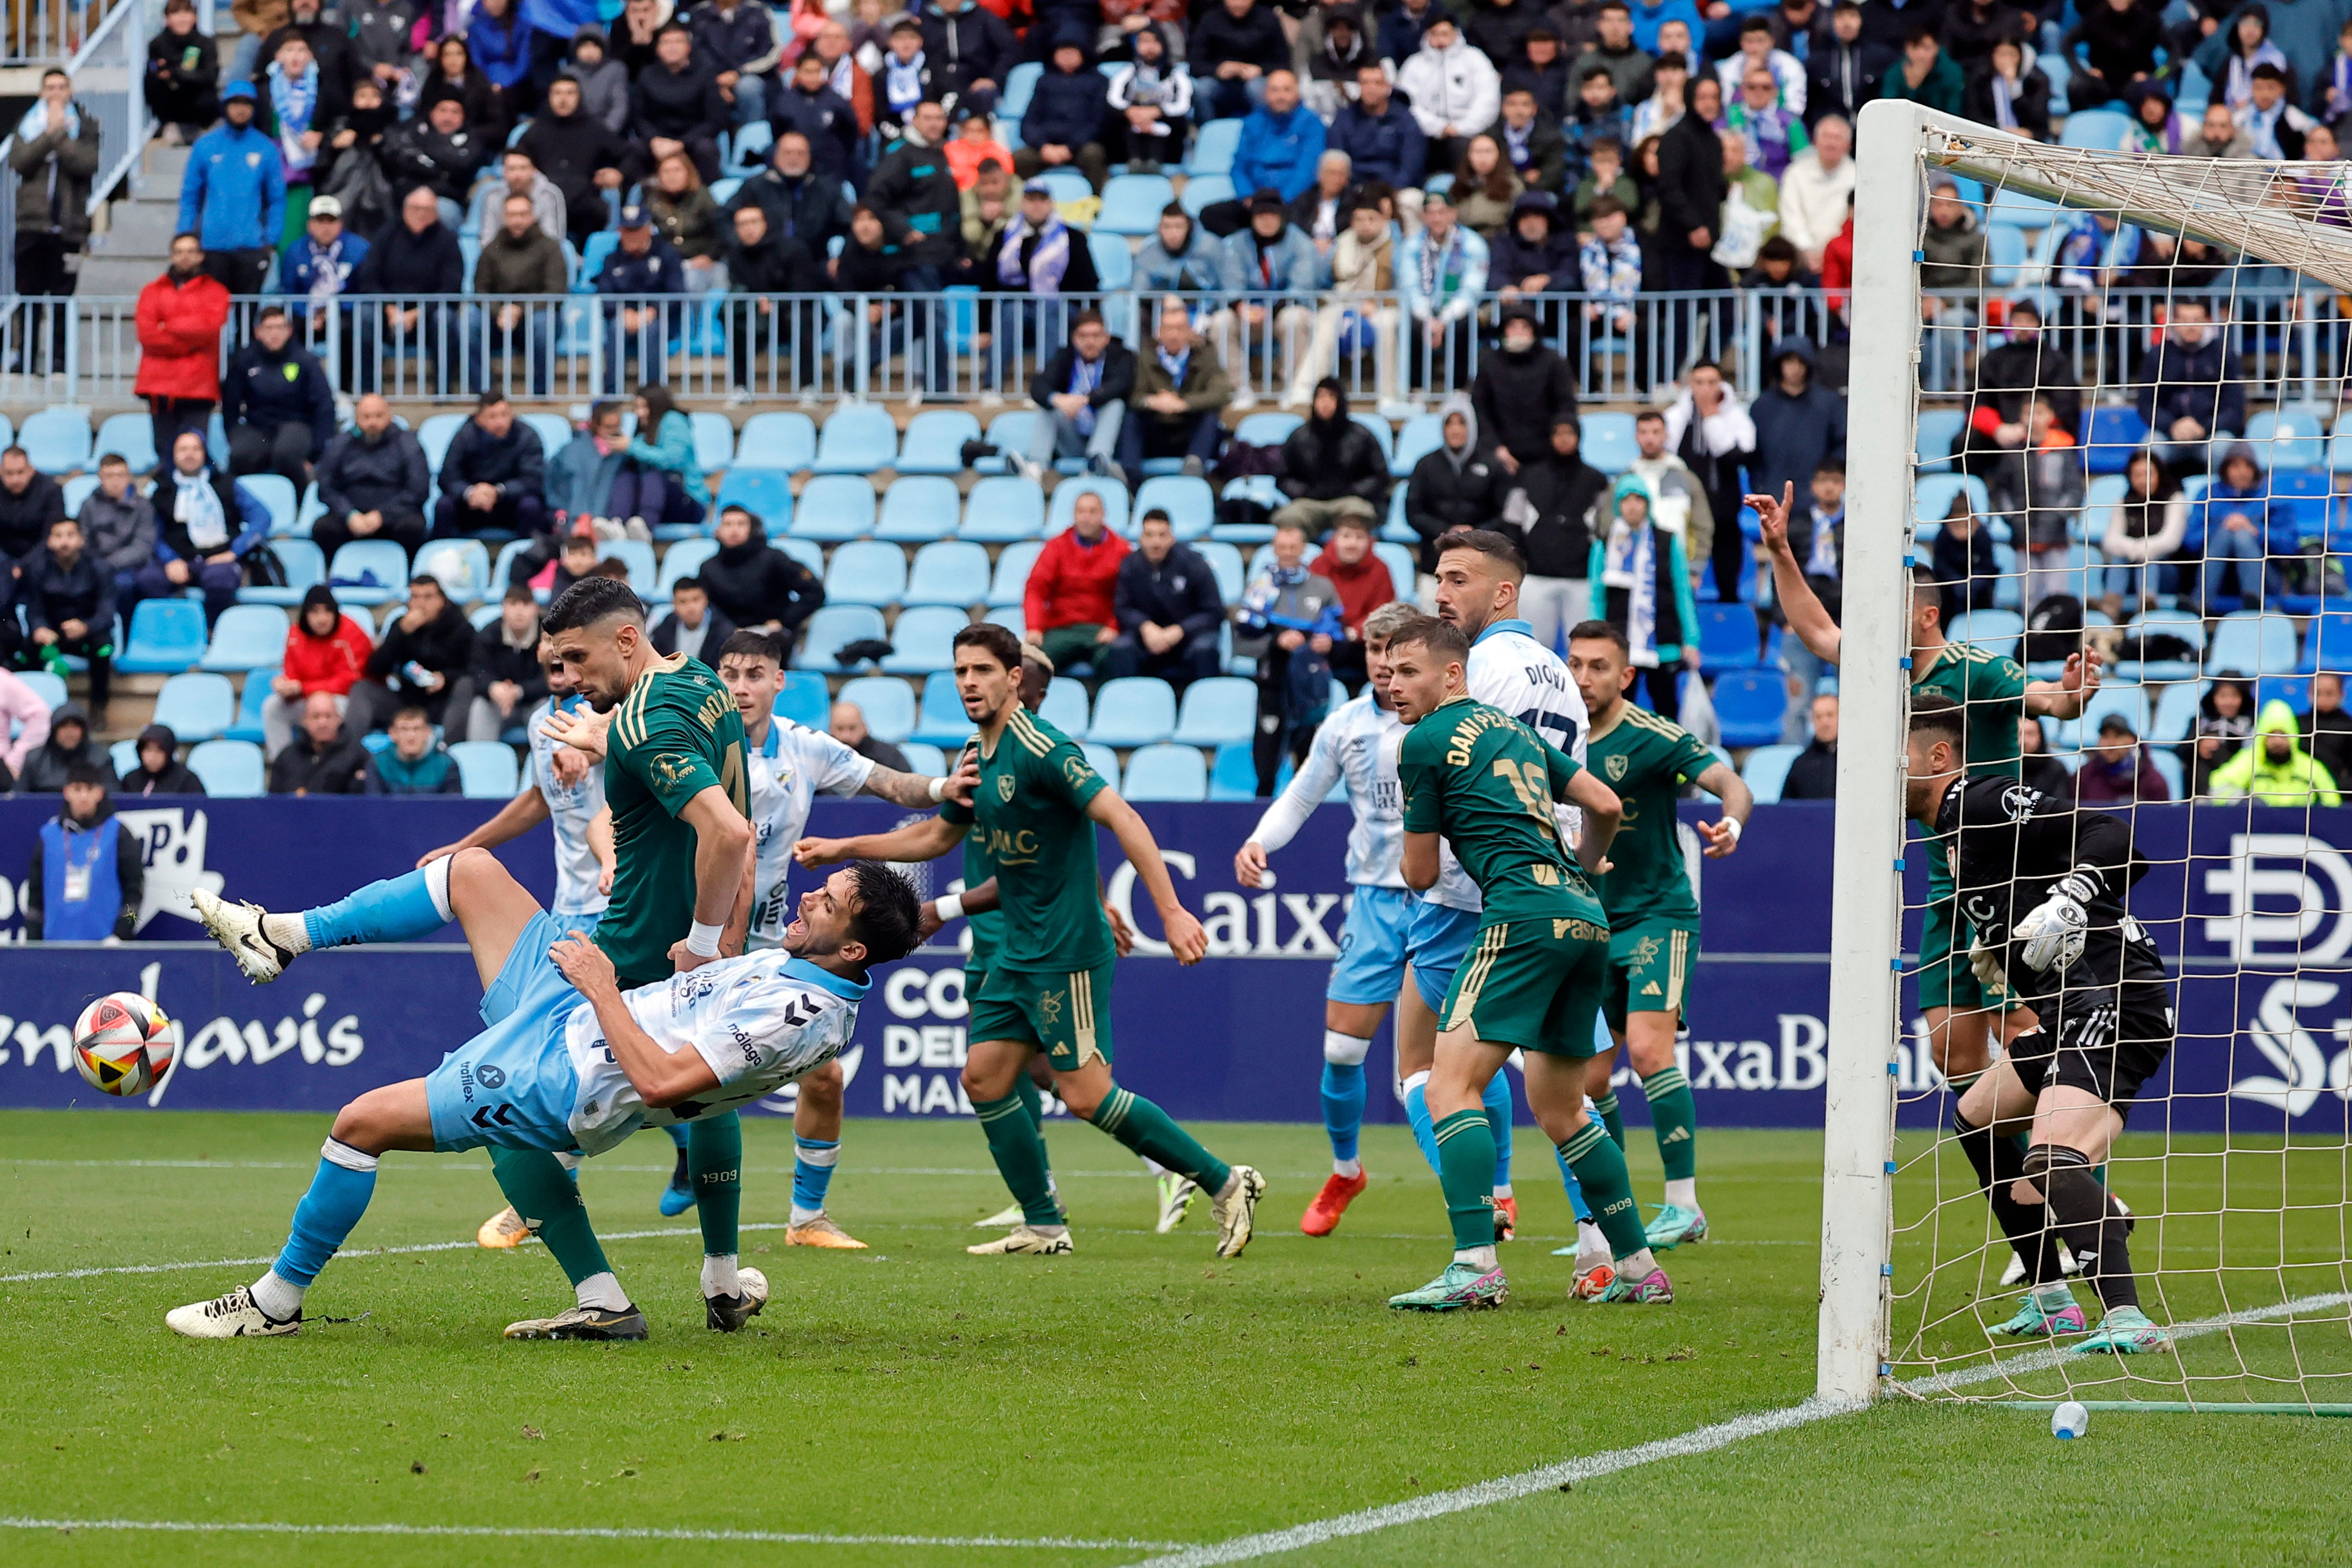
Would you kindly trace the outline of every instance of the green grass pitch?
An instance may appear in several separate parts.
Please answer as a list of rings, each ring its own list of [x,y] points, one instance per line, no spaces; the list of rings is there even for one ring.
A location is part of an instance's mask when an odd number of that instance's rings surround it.
[[[1819,1141],[1809,1134],[1709,1131],[1702,1187],[1717,1239],[1668,1258],[1682,1299],[1667,1309],[1600,1309],[1567,1300],[1569,1210],[1539,1134],[1518,1136],[1523,1237],[1504,1249],[1516,1293],[1503,1311],[1447,1319],[1389,1313],[1385,1295],[1423,1281],[1448,1256],[1436,1184],[1400,1128],[1367,1134],[1373,1185],[1333,1238],[1302,1238],[1295,1220],[1328,1166],[1319,1130],[1255,1124],[1202,1128],[1212,1148],[1261,1165],[1274,1184],[1246,1258],[1215,1260],[1204,1204],[1174,1236],[1151,1235],[1151,1187],[1123,1151],[1084,1126],[1050,1128],[1080,1250],[1055,1261],[968,1259],[971,1221],[1005,1201],[973,1125],[947,1121],[852,1123],[832,1207],[872,1252],[790,1250],[775,1228],[745,1237],[775,1297],[751,1333],[725,1339],[702,1328],[688,1234],[614,1240],[614,1262],[654,1326],[642,1346],[504,1343],[503,1324],[568,1304],[561,1275],[539,1248],[492,1256],[470,1247],[339,1258],[310,1298],[312,1315],[368,1316],[258,1343],[188,1343],[163,1330],[163,1311],[252,1279],[257,1265],[0,1282],[0,1517],[38,1519],[793,1531],[836,1535],[1202,1543],[1331,1517],[1796,1404],[1813,1386]],[[2055,1444],[2038,1415],[1956,1405],[1892,1405],[1498,1505],[1284,1554],[1285,1564],[1553,1563],[1606,1553],[1690,1563],[2016,1557],[2083,1563],[2343,1561],[2352,1548],[2342,1489],[2352,1424],[2297,1418],[2100,1415],[2084,1441]],[[262,1257],[274,1251],[314,1161],[325,1118],[275,1115],[0,1113],[0,1275]],[[577,1539],[286,1536],[0,1529],[0,1561],[50,1564],[236,1563],[320,1554],[378,1563],[1081,1564],[1139,1562],[1152,1550]],[[391,1156],[353,1249],[462,1244],[500,1200],[481,1157]],[[677,1229],[653,1211],[669,1145],[649,1134],[587,1168],[583,1188],[606,1233]],[[747,1121],[746,1223],[782,1220],[793,1145],[784,1121]],[[1640,1190],[1655,1196],[1656,1163],[1638,1126],[1633,1156]],[[1962,1282],[1937,1275],[1937,1316],[1966,1301]]]

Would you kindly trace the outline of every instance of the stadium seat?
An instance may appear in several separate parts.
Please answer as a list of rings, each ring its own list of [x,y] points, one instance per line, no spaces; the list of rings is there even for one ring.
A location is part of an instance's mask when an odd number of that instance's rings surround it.
[[[1771,804],[1779,801],[1791,765],[1803,750],[1801,746],[1787,744],[1769,744],[1759,746],[1750,752],[1741,774],[1758,803]]]
[[[1591,411],[1582,415],[1580,452],[1584,461],[1612,479],[1629,468],[1639,455],[1634,439],[1634,416],[1621,412]]]
[[[654,596],[656,602],[666,602],[671,598],[674,585],[680,578],[694,575],[719,549],[715,539],[703,538],[680,541],[671,545],[662,556]]]
[[[1247,743],[1254,734],[1256,721],[1257,689],[1255,682],[1235,677],[1218,677],[1192,681],[1184,691],[1171,740],[1184,745],[1213,748],[1230,743]]]
[[[1238,150],[1241,127],[1240,120],[1219,119],[1206,121],[1198,126],[1193,146],[1183,167],[1188,175],[1227,175]]]
[[[2284,701],[2298,717],[2308,716],[2313,705],[2313,680],[2311,677],[2301,675],[2262,676],[2255,681],[2254,706],[2257,712],[2273,701]]]
[[[1390,470],[1392,478],[1408,479],[1421,458],[1436,449],[1443,444],[1442,422],[1435,414],[1415,414],[1396,433]],[[1588,428],[1591,416],[1587,416]]]
[[[932,409],[918,413],[909,423],[894,466],[899,475],[955,475],[964,471],[961,447],[968,441],[978,440],[982,433],[976,416],[963,411]]]
[[[1093,224],[1093,233],[1148,238],[1154,235],[1161,210],[1176,199],[1172,181],[1160,174],[1129,174],[1112,176],[1101,193],[1101,205]]]
[[[855,704],[860,709],[869,731],[879,739],[895,744],[906,741],[916,728],[918,705],[913,686],[897,676],[860,677],[845,683],[835,700]]]
[[[872,533],[876,523],[876,491],[863,473],[825,475],[811,480],[794,508],[789,532],[795,538],[829,542],[863,539]]]
[[[794,510],[789,473],[780,468],[739,466],[727,470],[715,500],[714,517],[730,506],[741,506],[761,522],[771,538],[782,534],[790,528]]]
[[[1234,743],[1218,747],[1212,763],[1208,798],[1213,801],[1248,800],[1255,798],[1255,764],[1251,746],[1245,743]]]
[[[966,715],[951,679],[935,679],[925,682],[912,739],[946,747],[961,746],[974,731],[975,726]]]
[[[1230,542],[1212,540],[1198,542],[1193,547],[1209,563],[1216,576],[1221,599],[1229,608],[1237,603],[1245,584],[1244,563],[1237,547]]]
[[[2179,754],[2169,750],[2151,748],[2147,753],[2153,765],[2166,784],[2169,799],[2178,801],[2189,798],[2185,772]]]
[[[954,479],[939,475],[898,478],[883,495],[875,538],[888,541],[919,543],[947,539],[956,532],[960,521],[961,500]]]
[[[501,607],[499,603],[486,602],[477,605],[466,614],[469,623],[478,632],[488,627],[500,618]]]
[[[1381,458],[1384,466],[1392,462],[1394,448],[1394,431],[1387,420],[1376,413],[1359,409],[1349,415],[1350,419],[1372,435],[1380,449]]]
[[[183,673],[168,677],[155,700],[152,722],[168,726],[184,743],[216,739],[236,722],[236,695],[226,677],[215,673]]]
[[[285,572],[288,581],[284,586],[251,585],[239,588],[236,598],[240,604],[289,606],[299,604],[310,588],[324,582],[328,574],[325,558],[319,546],[307,538],[286,537],[271,540],[269,547]]]
[[[1924,409],[1918,413],[1916,456],[1923,471],[1940,470],[1948,466],[1956,441],[1966,426],[1966,415],[1960,409]]]
[[[28,416],[17,433],[17,442],[37,471],[54,476],[87,469],[92,466],[92,431],[88,408],[54,405]]]
[[[284,610],[273,606],[242,604],[230,606],[213,627],[210,641],[199,666],[202,670],[219,672],[246,672],[281,663],[290,623]]]
[[[1042,489],[1034,481],[1024,477],[999,475],[980,479],[966,499],[963,520],[959,534],[961,539],[986,543],[1007,543],[1041,539],[1045,531],[1045,503]]]
[[[485,544],[475,539],[446,539],[428,542],[418,549],[411,569],[412,574],[429,574],[438,581],[446,595],[460,605],[472,604],[492,596],[495,591],[491,574],[491,562]]]
[[[1139,530],[1143,513],[1155,509],[1168,512],[1177,541],[1188,543],[1206,538],[1214,521],[1214,497],[1205,479],[1179,475],[1163,475],[1146,479],[1135,493],[1132,510]]]
[[[1705,603],[1696,605],[1703,670],[1709,676],[1734,669],[1755,668],[1760,661],[1759,633],[1754,607],[1743,603]]]
[[[2131,457],[2147,445],[2151,434],[2135,407],[2128,405],[2095,405],[2084,411],[2081,434],[2085,449],[2087,471],[2095,475],[2124,472]]]
[[[57,675],[45,668],[18,673],[16,679],[32,689],[52,711],[68,700],[68,692],[66,683]]]
[[[1179,199],[1181,206],[1196,220],[1206,207],[1218,203],[1235,199],[1236,192],[1230,178],[1225,173],[1189,175],[1187,184]],[[1211,121],[1212,126],[1225,122]],[[1209,127],[1203,127],[1204,136]]]
[[[1108,531],[1132,539],[1129,492],[1118,481],[1106,478],[1085,476],[1062,479],[1052,496],[1045,526],[1045,537],[1050,538],[1071,526],[1078,495],[1092,492],[1101,498]]]
[[[2289,673],[2296,670],[2301,659],[2293,620],[2285,616],[2242,610],[2223,616],[2213,632],[2204,664],[2205,673],[2254,676]]]
[[[2013,611],[1992,609],[1964,613],[1955,620],[1949,632],[1949,640],[1971,645],[2005,658],[2015,659],[2025,626],[2023,617]]]
[[[249,490],[268,510],[270,519],[268,531],[273,537],[295,533],[300,515],[299,498],[291,481],[281,475],[269,473],[241,476],[235,482]]]
[[[1154,677],[1128,677],[1104,682],[1098,691],[1087,739],[1119,748],[1146,745],[1166,741],[1173,733],[1177,714],[1174,692],[1167,683]]]
[[[1047,692],[1038,710],[1038,717],[1066,735],[1079,737],[1084,735],[1088,726],[1089,703],[1085,683],[1070,677],[1056,675],[1050,681]]]
[[[198,602],[179,598],[141,600],[133,612],[125,646],[114,660],[114,668],[126,672],[175,672],[191,668],[204,658],[207,639],[204,606]]]
[[[900,614],[891,634],[893,651],[880,662],[883,671],[903,675],[938,675],[953,668],[952,637],[971,624],[969,613],[959,607],[930,606],[907,609]]]
[[[99,427],[93,446],[94,457],[101,458],[110,453],[123,457],[135,474],[146,474],[160,466],[153,446],[152,416],[142,412],[110,415]]]
[[[861,540],[845,543],[834,552],[825,578],[826,603],[882,607],[898,604],[906,584],[906,557],[897,545],[872,540]]]
[[[1120,793],[1132,801],[1196,802],[1207,799],[1208,775],[1202,752],[1193,746],[1164,743],[1146,746],[1135,751],[1128,760]]]
[[[1019,609],[1024,603],[1026,580],[1043,548],[1042,543],[1034,540],[1024,540],[1006,546],[998,555],[985,603],[990,609]]]
[[[2193,735],[2207,683],[2195,680],[2179,680],[2164,685],[2157,700],[2148,732],[2144,738],[2155,747],[2169,746],[2189,740]]]
[[[2110,110],[2084,110],[2066,114],[2058,142],[2059,146],[2109,152],[2120,150],[2132,128],[2130,116]]]
[[[942,540],[921,546],[912,561],[901,603],[908,606],[940,605],[969,608],[988,602],[991,568],[985,551],[977,544],[959,540]]]
[[[992,607],[982,616],[982,623],[1002,626],[1014,636],[1017,640],[1025,640],[1025,614],[1021,606],[1004,607]]]
[[[462,414],[446,413],[431,416],[417,427],[415,434],[427,463],[428,470],[436,479],[449,446],[469,416]]]
[[[1028,178],[1032,181],[1040,182],[1051,188],[1056,204],[1073,204],[1094,199],[1095,194],[1086,175],[1073,167],[1062,165],[1045,167]]]
[[[642,599],[652,599],[658,573],[652,546],[648,542],[630,539],[600,541],[598,547],[599,560],[616,559],[622,561],[627,569],[629,584]]]
[[[898,432],[888,413],[876,405],[845,402],[837,405],[820,430],[813,471],[821,475],[868,475],[895,464],[898,447]]]
[[[806,623],[803,647],[793,661],[797,668],[825,671],[841,668],[835,656],[838,649],[850,643],[888,637],[880,611],[868,606],[826,605],[818,608]]]
[[[1303,422],[1301,416],[1293,413],[1262,412],[1245,416],[1233,432],[1232,440],[1242,445],[1278,447]]]
[[[1738,748],[1778,743],[1780,738],[1786,695],[1784,679],[1778,670],[1748,669],[1727,672],[1716,684],[1712,692],[1725,747]]]
[[[1088,236],[1088,247],[1096,265],[1098,279],[1106,294],[1130,289],[1134,279],[1133,253],[1120,235],[1104,231],[1098,223]],[[1114,336],[1132,336],[1131,330],[1124,329],[1124,321],[1131,321],[1134,311],[1132,300],[1106,300],[1107,324],[1114,326]]]
[[[1000,412],[990,420],[984,440],[1007,457],[1026,454],[1037,410],[1030,406],[1019,406]],[[975,467],[975,472],[1000,474],[1009,471],[1006,457],[982,458]]]
[[[1955,496],[1965,492],[1969,499],[1972,510],[1980,515],[1990,513],[1991,509],[1983,480],[1973,475],[1931,474],[1919,477],[1915,485],[1915,522],[1933,530],[1940,527]]]
[[[234,721],[221,738],[260,742],[266,738],[262,714],[263,702],[270,693],[270,684],[280,672],[277,665],[247,670],[239,693],[237,709]]]
[[[997,116],[1001,121],[1009,121],[1015,126],[1024,116],[1035,85],[1043,73],[1043,64],[1035,61],[1024,61],[1012,67],[1007,72],[997,103]]]
[[[119,779],[126,777],[141,766],[138,743],[135,740],[128,739],[112,742],[108,751],[108,762]]]
[[[2100,721],[2109,713],[2121,714],[2130,722],[2136,734],[2146,738],[2150,729],[2149,695],[2145,686],[2105,682],[2087,699],[2082,717],[2060,721],[2058,745],[2062,750],[2079,751],[2095,743]]]
[[[901,752],[907,757],[911,771],[918,775],[935,777],[946,776],[950,770],[946,754],[940,747],[935,744],[908,739],[897,742]]]
[[[1413,552],[1402,544],[1381,540],[1373,545],[1374,555],[1389,569],[1392,589],[1397,598],[1410,600],[1413,597],[1416,576],[1416,559]]]
[[[328,581],[340,605],[371,607],[404,598],[408,562],[406,551],[396,542],[380,539],[352,540],[339,547],[329,567]]]
[[[208,796],[216,799],[259,797],[267,794],[267,771],[261,746],[244,740],[215,739],[194,745],[184,761],[204,784]]]
[[[571,442],[576,432],[570,419],[560,414],[535,413],[519,416],[520,422],[529,426],[540,437],[544,459],[551,464],[559,453]]]
[[[697,464],[706,472],[724,470],[733,466],[737,432],[722,413],[704,411],[695,413],[690,416]]]
[[[1081,750],[1088,764],[1114,789],[1119,788],[1121,784],[1121,770],[1117,752],[1112,747],[1089,741],[1081,743]]]
[[[777,550],[802,564],[821,581],[825,568],[825,557],[822,545],[808,540],[786,537],[782,539],[771,539],[770,547]]]
[[[734,460],[740,465],[780,469],[791,473],[809,471],[815,460],[817,436],[814,421],[807,414],[769,412],[751,415],[738,434]]]
[[[1992,226],[2004,226],[2036,231],[2046,230],[2057,220],[2063,210],[2059,204],[2013,188],[2004,188],[1996,194],[1984,213],[1984,221]]]
[[[2258,412],[2250,418],[2244,438],[2252,449],[2256,460],[2266,471],[2320,469],[2327,465],[2327,447],[2321,422],[2306,409],[2288,407]]]
[[[772,710],[773,714],[809,728],[822,731],[826,728],[829,717],[830,699],[828,683],[824,674],[797,669],[785,672],[782,684]]]
[[[510,799],[519,790],[520,770],[515,752],[509,744],[494,742],[460,742],[446,747],[450,757],[459,770],[463,796],[480,799]]]
[[[85,472],[67,479],[60,488],[64,512],[66,516],[78,519],[82,506],[99,487],[99,476],[94,472]]]

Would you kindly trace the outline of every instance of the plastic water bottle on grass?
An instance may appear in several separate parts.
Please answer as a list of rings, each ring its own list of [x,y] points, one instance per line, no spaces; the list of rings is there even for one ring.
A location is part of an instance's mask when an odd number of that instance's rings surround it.
[[[2076,1401],[2067,1401],[2058,1405],[2053,1414],[2051,1426],[2053,1436],[2062,1440],[2070,1440],[2083,1436],[2087,1428],[2089,1415],[2084,1405]]]

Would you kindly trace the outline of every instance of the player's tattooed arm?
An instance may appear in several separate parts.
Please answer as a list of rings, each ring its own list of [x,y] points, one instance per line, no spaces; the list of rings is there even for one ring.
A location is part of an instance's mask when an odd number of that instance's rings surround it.
[[[1720,821],[1696,823],[1696,830],[1706,842],[1706,857],[1721,858],[1736,851],[1754,805],[1753,794],[1729,764],[1718,762],[1699,773],[1694,781],[1699,787],[1718,797],[1724,806]]]
[[[416,859],[415,868],[421,869],[431,861],[472,847],[493,847],[510,840],[550,819],[551,812],[536,784],[527,785],[495,816],[459,840],[429,850]]]
[[[1746,504],[1757,511],[1762,541],[1771,562],[1777,601],[1790,627],[1811,651],[1827,663],[1837,664],[1842,649],[1842,633],[1805,579],[1801,563],[1797,561],[1786,534],[1793,498],[1793,484],[1785,484],[1780,499],[1759,494],[1744,497]]]
[[[796,841],[793,855],[799,864],[809,869],[854,858],[903,862],[936,859],[960,845],[964,836],[965,827],[935,816],[880,835],[864,835],[836,839],[808,837]]]
[[[1096,794],[1086,809],[1087,817],[1111,831],[1153,900],[1161,918],[1167,942],[1181,965],[1196,963],[1205,955],[1207,939],[1199,922],[1177,897],[1162,855],[1148,826],[1131,805],[1108,787]]]
[[[612,961],[592,941],[571,935],[556,942],[550,951],[551,960],[593,1009],[604,1042],[647,1108],[665,1108],[719,1088],[718,1078],[698,1052],[688,1048],[672,1053],[661,1047],[640,1029],[625,1005]]]
[[[870,773],[861,791],[903,806],[920,808],[932,806],[941,796],[969,805],[978,781],[977,763],[967,755],[944,781],[877,765]],[[944,784],[940,797],[935,797],[932,792],[935,782]]]

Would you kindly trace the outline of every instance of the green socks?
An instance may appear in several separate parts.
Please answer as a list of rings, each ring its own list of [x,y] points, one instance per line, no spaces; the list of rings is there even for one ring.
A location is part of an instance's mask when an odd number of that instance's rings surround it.
[[[1212,1154],[1153,1102],[1123,1089],[1116,1088],[1098,1104],[1092,1119],[1094,1124],[1138,1154],[1192,1179],[1212,1198],[1222,1192],[1230,1175],[1230,1167]],[[1493,1154],[1490,1137],[1486,1179],[1491,1189]]]
[[[1040,1134],[1039,1145],[1040,1158],[1045,1168],[1050,1187],[1050,1152],[1043,1139],[1044,1095],[1039,1087],[1024,1070],[1016,1079],[1015,1093],[1029,1120]]]
[[[1590,1121],[1559,1147],[1559,1153],[1573,1173],[1615,1258],[1622,1259],[1643,1251],[1649,1244],[1633,1198],[1623,1154],[1601,1123]]]
[[[1452,1114],[1433,1123],[1433,1134],[1438,1148],[1440,1177],[1457,1250],[1494,1246],[1496,1238],[1493,1214],[1493,1178],[1496,1155],[1491,1128],[1483,1105]]]
[[[730,1110],[690,1122],[687,1152],[706,1257],[732,1257],[738,1253],[742,1140],[739,1116]]]
[[[1696,1102],[1685,1074],[1679,1067],[1669,1067],[1642,1079],[1666,1181],[1693,1179],[1696,1167]],[[1612,1129],[1621,1146],[1622,1135]]]
[[[595,1275],[611,1273],[611,1267],[596,1237],[572,1177],[550,1152],[493,1146],[490,1150],[494,1175],[509,1202],[552,1254],[573,1286]]]
[[[1016,1092],[998,1100],[974,1101],[973,1108],[1002,1177],[1022,1208],[1025,1221],[1033,1226],[1058,1226],[1064,1223],[1048,1187],[1046,1150],[1037,1124],[1024,1107],[1023,1097]]]
[[[1622,1151],[1625,1144],[1624,1121],[1617,1093],[1612,1089],[1593,1102],[1593,1109],[1604,1126],[1608,1135]]]

